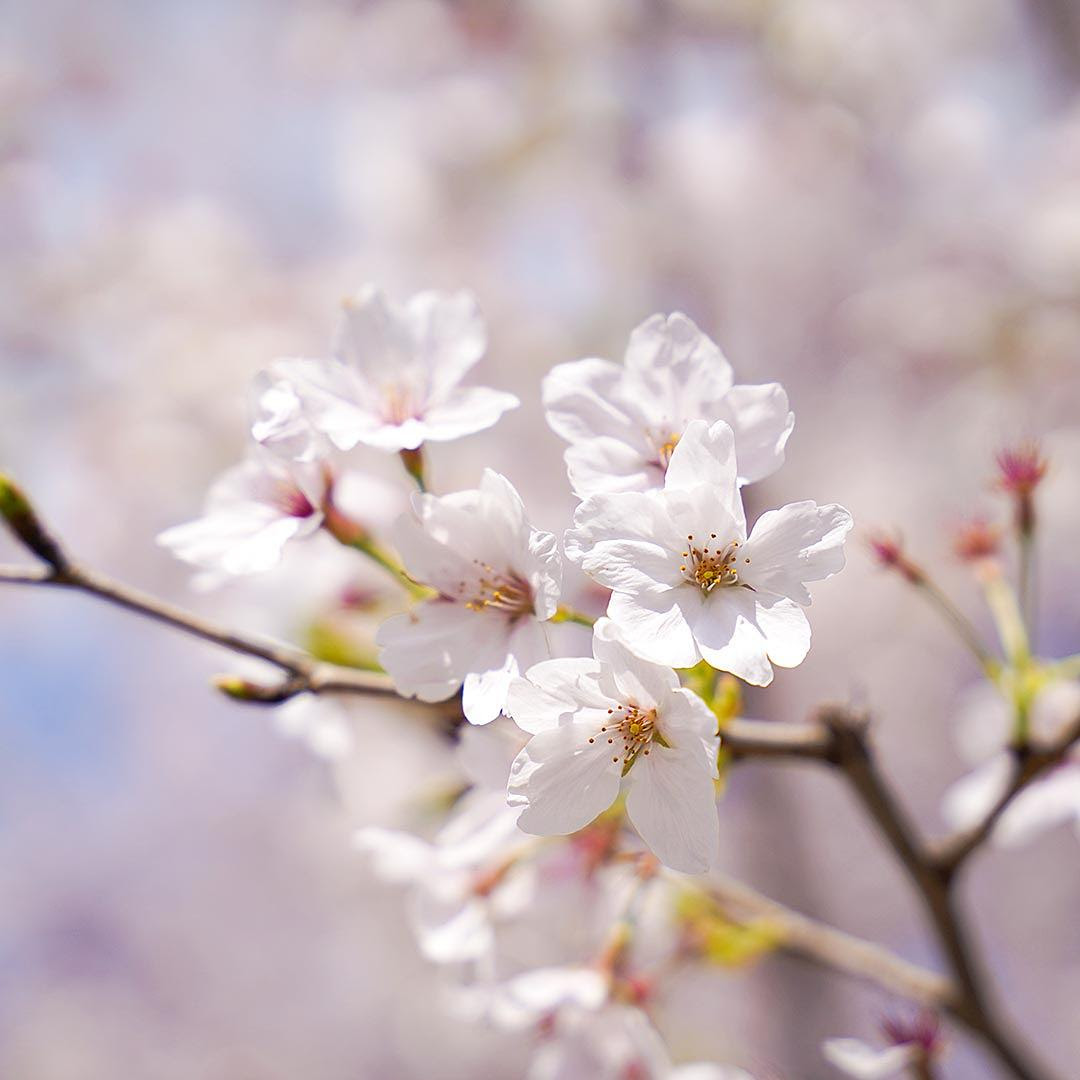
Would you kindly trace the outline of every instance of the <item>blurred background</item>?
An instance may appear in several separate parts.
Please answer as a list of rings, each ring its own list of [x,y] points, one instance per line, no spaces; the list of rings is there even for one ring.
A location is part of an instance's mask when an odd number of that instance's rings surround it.
[[[783,381],[798,419],[784,469],[751,492],[757,511],[798,497],[846,503],[861,529],[893,527],[983,625],[970,575],[950,554],[950,532],[971,514],[1007,515],[992,486],[994,452],[1022,438],[1040,438],[1052,467],[1041,497],[1039,648],[1053,656],[1080,649],[1080,11],[1068,0],[360,0],[14,1],[0,15],[0,464],[20,480],[75,553],[95,566],[241,626],[328,648],[369,649],[380,579],[316,539],[267,576],[200,596],[153,536],[196,515],[209,481],[244,451],[248,379],[275,356],[326,356],[340,297],[371,280],[402,296],[425,287],[474,289],[488,319],[491,345],[474,381],[517,392],[524,405],[494,429],[431,454],[436,488],[470,487],[489,463],[521,487],[537,526],[559,531],[572,511],[558,441],[543,424],[538,381],[552,364],[592,354],[620,358],[631,328],[654,311],[683,310],[722,345],[740,382]],[[406,710],[359,716],[353,757],[332,767],[277,731],[273,714],[224,702],[207,685],[233,658],[77,597],[7,589],[0,600],[0,1075],[18,1080],[255,1080],[518,1077],[529,1048],[450,1018],[440,1004],[440,974],[418,959],[397,891],[379,882],[348,848],[357,823],[415,821],[422,798],[453,775],[446,744]],[[823,700],[852,700],[871,709],[885,764],[922,827],[941,832],[940,795],[965,769],[954,747],[954,720],[978,674],[962,647],[855,543],[846,573],[816,589],[810,659],[746,702],[751,715],[797,720]],[[738,769],[722,804],[724,867],[778,898],[929,965],[937,961],[907,885],[836,779],[793,765]],[[980,855],[964,892],[991,966],[1018,1022],[1065,1077],[1080,1059],[1080,855],[1074,834],[1058,829],[1021,850]],[[871,1035],[895,1002],[774,957],[752,968],[683,979],[656,1008],[676,1059],[717,1058],[773,1078],[828,1078],[818,1047],[826,1035]],[[370,450],[352,464],[393,486],[378,514],[390,520],[408,493],[397,463]],[[957,1080],[987,1076],[985,1062],[957,1036],[945,1068]]]

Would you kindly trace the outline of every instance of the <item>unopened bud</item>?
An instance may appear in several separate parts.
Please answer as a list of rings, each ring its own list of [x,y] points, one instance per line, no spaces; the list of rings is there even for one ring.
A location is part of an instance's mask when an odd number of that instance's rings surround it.
[[[291,680],[269,686],[252,681],[236,675],[227,674],[213,676],[212,685],[228,697],[238,701],[271,704],[283,702],[294,696],[299,690]]]
[[[973,563],[996,557],[999,553],[1001,536],[1001,529],[981,518],[975,518],[961,524],[954,533],[953,542],[953,549],[956,555],[961,561]]]
[[[36,555],[59,572],[67,568],[67,560],[59,545],[42,524],[29,500],[18,486],[5,475],[0,474],[0,514],[17,539]]]
[[[1046,475],[1048,464],[1035,443],[1028,443],[1000,452],[997,457],[999,471],[998,482],[1000,489],[1012,495],[1016,505],[1016,527],[1021,535],[1030,535],[1035,527],[1034,491]]]
[[[1037,444],[1030,442],[1000,452],[996,457],[999,470],[998,483],[1001,489],[1013,494],[1030,495],[1044,478],[1048,468],[1048,464],[1041,454]]]
[[[867,542],[873,554],[881,565],[887,569],[896,571],[912,584],[922,584],[925,580],[925,573],[905,555],[901,542],[898,538],[881,533],[869,535]]]

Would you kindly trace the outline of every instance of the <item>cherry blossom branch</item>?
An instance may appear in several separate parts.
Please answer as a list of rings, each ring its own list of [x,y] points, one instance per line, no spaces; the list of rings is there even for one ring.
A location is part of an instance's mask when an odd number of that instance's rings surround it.
[[[914,885],[933,927],[960,996],[949,1011],[980,1038],[1018,1080],[1043,1080],[1049,1076],[1014,1039],[989,1002],[984,977],[974,953],[966,923],[956,905],[953,874],[944,869],[924,845],[878,769],[868,738],[866,717],[840,708],[829,708],[819,713],[819,721],[830,734],[831,743],[824,758],[844,772],[856,795],[889,844]]]
[[[966,861],[987,839],[1002,816],[1019,794],[1033,782],[1062,761],[1080,741],[1080,716],[1077,716],[1053,741],[1041,744],[1028,742],[1010,747],[1012,774],[1006,789],[980,822],[973,827],[960,831],[939,844],[933,856],[935,865],[940,872],[951,878]]]
[[[277,704],[303,692],[322,693],[330,692],[393,695],[394,688],[386,675],[320,662],[305,652],[258,637],[246,635],[220,626],[216,623],[71,562],[65,556],[60,567],[0,566],[0,582],[61,588],[84,593],[237,653],[266,661],[286,673],[283,681],[275,686],[265,687],[229,676],[218,680],[219,687],[235,697]]]
[[[738,923],[764,921],[780,935],[778,948],[787,953],[880,987],[908,1000],[935,1010],[951,1011],[958,1002],[957,990],[949,978],[905,961],[882,947],[811,919],[767,897],[740,881],[710,874],[706,891],[727,917]]]

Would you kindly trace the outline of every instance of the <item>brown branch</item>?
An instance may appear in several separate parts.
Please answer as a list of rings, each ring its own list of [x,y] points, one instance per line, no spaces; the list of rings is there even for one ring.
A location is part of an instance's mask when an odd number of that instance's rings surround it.
[[[1023,790],[1065,759],[1068,754],[1080,741],[1080,716],[1076,716],[1055,739],[1045,743],[1027,743],[1010,748],[1012,773],[1006,789],[980,822],[973,827],[958,832],[939,843],[932,855],[933,863],[940,872],[950,877],[956,873],[991,834],[1004,813]]]
[[[790,954],[878,986],[908,1000],[935,1010],[952,1011],[960,999],[951,979],[905,961],[880,946],[813,920],[757,892],[750,887],[733,879],[711,875],[705,890],[727,916],[740,924],[763,920],[780,934],[779,948]]]
[[[868,740],[866,718],[841,708],[829,708],[820,713],[820,720],[832,734],[833,744],[827,759],[842,770],[865,809],[874,820],[913,883],[930,920],[960,995],[950,1012],[980,1038],[1017,1080],[1048,1080],[1049,1075],[1016,1040],[988,1000],[987,981],[976,958],[965,921],[957,907],[952,875],[944,870],[925,847],[880,772]]]
[[[268,687],[229,677],[218,681],[219,687],[236,698],[267,703],[282,702],[303,692],[393,695],[395,691],[387,675],[320,662],[301,650],[263,638],[227,629],[207,619],[73,563],[67,561],[62,568],[0,566],[0,582],[61,588],[81,592],[237,653],[268,662],[286,674],[281,683]]]

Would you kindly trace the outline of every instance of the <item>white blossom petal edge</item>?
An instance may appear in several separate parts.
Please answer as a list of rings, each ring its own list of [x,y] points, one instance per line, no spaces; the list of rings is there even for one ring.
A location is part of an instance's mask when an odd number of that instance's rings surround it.
[[[278,563],[287,542],[313,534],[322,524],[322,506],[327,487],[327,474],[319,463],[285,462],[256,447],[242,463],[224,472],[209,489],[202,518],[164,530],[156,540],[179,558],[201,568],[229,575],[244,575],[268,570]]]
[[[368,285],[346,300],[332,359],[313,366],[310,361],[279,362],[274,373],[291,381],[312,424],[342,451],[361,443],[388,451],[419,448],[424,442],[451,440],[489,428],[507,411],[521,404],[514,395],[482,387],[461,387],[460,382],[486,350],[486,333],[475,299],[470,293],[420,292],[403,304],[394,303],[378,288]]]
[[[725,421],[734,429],[739,465],[739,483],[750,483],[768,476],[782,465],[785,446],[794,424],[785,391],[778,383],[733,386],[732,368],[717,346],[685,315],[677,312],[669,316],[655,315],[633,330],[623,366],[604,359],[586,359],[557,365],[543,381],[543,400],[550,427],[571,444],[565,455],[572,487],[581,499],[600,492],[642,490],[661,486],[673,451],[691,421]]]
[[[479,489],[442,496],[415,495],[412,512],[400,518],[391,537],[410,576],[434,589],[438,596],[384,622],[377,635],[382,663],[402,695],[440,702],[463,688],[463,709],[470,723],[487,724],[501,713],[511,681],[522,671],[550,655],[543,623],[556,613],[561,581],[561,564],[556,537],[529,526],[519,494],[502,475],[486,469]]]
[[[799,501],[761,515],[748,537],[738,485],[734,434],[727,423],[692,422],[674,450],[662,490],[594,495],[582,503],[565,538],[565,554],[595,580],[613,591],[607,612],[629,648],[648,661],[682,668],[702,661],[759,686],[772,681],[772,664],[791,668],[802,662],[810,647],[810,625],[803,609],[812,603],[805,583],[834,575],[844,567],[843,543],[853,524],[850,514],[840,505]]]
[[[696,694],[681,687],[673,670],[640,660],[617,639],[611,621],[601,619],[594,628],[593,659],[554,659],[538,664],[510,685],[507,713],[532,737],[512,764],[508,793],[509,804],[523,808],[518,824],[523,831],[540,835],[565,835],[580,830],[611,805],[619,793],[623,776],[628,778],[627,814],[644,841],[662,862],[676,870],[701,874],[713,864],[719,838],[714,785],[718,745],[716,717]]]
[[[825,1041],[822,1047],[823,1054],[827,1061],[849,1076],[862,1080],[883,1080],[895,1076],[919,1060],[920,1048],[913,1044],[896,1045],[879,1050],[855,1038],[833,1038]]]

